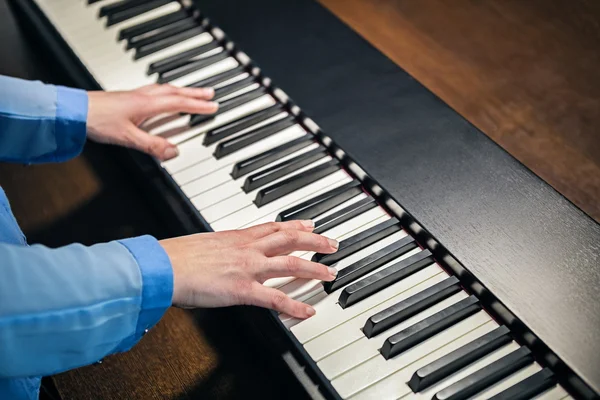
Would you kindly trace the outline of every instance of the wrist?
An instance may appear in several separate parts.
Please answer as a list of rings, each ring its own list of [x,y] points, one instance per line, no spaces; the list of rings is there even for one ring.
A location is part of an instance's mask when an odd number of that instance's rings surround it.
[[[182,263],[180,255],[181,253],[178,242],[176,238],[160,240],[158,243],[162,248],[169,260],[171,265],[173,278],[173,291],[171,301],[172,305],[177,306],[184,304],[183,298],[185,297],[183,293],[185,292],[184,285],[184,281],[182,278],[181,263]]]
[[[141,236],[117,241],[127,248],[135,260],[139,269],[141,280],[141,297],[140,310],[136,332],[139,336],[146,330],[154,326],[162,317],[166,311],[172,304],[173,290],[173,270],[168,256],[155,238],[149,235]]]
[[[97,114],[99,108],[98,103],[102,95],[102,91],[88,91],[87,94],[88,99],[87,108],[87,127],[86,125],[88,135],[92,139],[96,140],[99,133],[99,130]]]

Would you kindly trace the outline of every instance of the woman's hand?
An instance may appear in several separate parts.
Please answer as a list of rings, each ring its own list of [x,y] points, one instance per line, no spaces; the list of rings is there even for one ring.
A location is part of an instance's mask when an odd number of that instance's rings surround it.
[[[88,119],[87,124],[88,136],[91,140],[101,143],[119,145],[136,149],[149,154],[163,161],[178,156],[177,147],[161,137],[150,135],[139,128],[140,124],[149,118],[160,114],[168,113],[213,114],[218,110],[218,103],[207,101],[213,98],[215,91],[211,88],[180,88],[169,85],[162,85],[156,84],[125,92],[106,92],[100,91],[88,92]]]
[[[174,286],[173,305],[183,307],[219,307],[235,305],[253,305],[273,309],[298,318],[308,318],[316,313],[312,307],[291,299],[282,292],[262,285],[269,278],[291,276],[328,281],[334,280],[337,271],[333,268],[296,257],[288,256],[290,252],[301,250],[325,253],[334,253],[338,247],[337,241],[312,233],[314,225],[311,221],[288,221],[290,222],[264,224],[242,230],[213,233],[204,233],[164,240],[160,242],[171,260],[174,273]]]

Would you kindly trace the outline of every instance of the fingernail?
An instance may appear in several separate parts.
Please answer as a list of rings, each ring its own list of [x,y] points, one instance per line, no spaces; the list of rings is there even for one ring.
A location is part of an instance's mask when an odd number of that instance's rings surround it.
[[[214,89],[212,88],[204,88],[204,90],[205,96],[209,97],[213,97],[215,93]]]
[[[338,241],[334,239],[328,238],[328,243],[329,241],[330,246],[336,249],[338,249],[339,245]]]
[[[301,222],[304,227],[309,228],[314,228],[314,221],[310,220],[302,220]]]
[[[179,155],[179,151],[177,147],[169,147],[165,150],[164,154],[164,158],[166,159],[170,159],[178,156]]]
[[[333,277],[337,276],[338,272],[336,268],[332,267],[328,267],[328,268],[330,275],[335,276]]]
[[[306,310],[307,315],[310,317],[316,314],[316,310],[312,307],[307,307]]]
[[[215,111],[218,110],[219,106],[219,103],[217,102],[212,101],[208,104],[212,107],[214,107]]]

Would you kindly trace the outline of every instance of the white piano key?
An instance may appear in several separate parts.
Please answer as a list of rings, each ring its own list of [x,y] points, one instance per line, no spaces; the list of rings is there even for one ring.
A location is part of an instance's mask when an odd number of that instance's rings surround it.
[[[121,50],[118,57],[112,57],[112,59],[96,60],[93,62],[96,66],[96,73],[107,79],[116,75],[121,80],[117,83],[111,83],[110,90],[127,90],[136,88],[148,84],[157,82],[159,74],[147,75],[148,67],[155,62],[166,58],[209,43],[213,41],[213,37],[207,31],[198,35],[136,60],[134,57],[134,49],[127,51]],[[228,58],[205,68],[193,72],[168,83],[175,86],[185,86],[218,73],[222,72],[237,66],[237,63]],[[123,79],[123,76],[131,77],[136,79]]]
[[[184,40],[178,43],[156,52],[148,55],[137,60],[131,60],[136,64],[140,64],[145,70],[150,64],[184,52],[207,44],[213,41],[214,39],[211,34],[207,32],[203,32],[196,36]]]
[[[488,333],[498,326],[483,310],[475,314],[401,354],[389,360],[377,356],[351,370],[332,381],[332,384],[343,398],[351,398],[355,400],[395,398],[411,391],[407,383],[417,370]]]
[[[285,314],[279,314],[279,319],[283,322],[285,327],[289,329],[292,325],[290,324],[294,324],[295,318]],[[323,292],[322,293],[318,295],[304,301],[305,304],[313,306],[315,304],[319,302],[322,298],[326,297],[327,293]]]
[[[434,264],[390,286],[352,306],[346,309],[342,309],[337,303],[337,299],[339,296],[338,290],[336,296],[330,297],[315,306],[316,311],[320,315],[301,322],[291,330],[299,342],[304,344],[343,323],[364,313],[371,315],[377,311],[372,311],[381,304],[388,301],[398,301],[396,296],[402,296],[404,292],[423,282],[433,279],[431,282],[445,279],[447,275],[438,265]]]
[[[238,96],[256,89],[260,87],[260,85],[258,82],[250,85],[246,87],[231,93],[219,99],[219,102],[223,102],[230,99]]]
[[[201,211],[202,214],[215,230],[237,229],[270,214],[276,213],[285,208],[306,198],[320,194],[351,181],[352,179],[344,170],[340,170],[259,208],[253,204],[243,207],[239,207],[246,202],[243,194],[237,195],[219,204]]]
[[[231,212],[253,204],[258,192],[265,187],[258,188],[250,192],[246,193],[240,188],[241,182],[231,181],[198,195],[191,199],[195,207],[201,212],[204,217],[206,215],[213,220],[226,215]],[[269,184],[269,186],[302,174],[309,170],[332,160],[332,156],[327,156],[323,158],[282,177],[275,180]],[[230,203],[221,206],[221,204],[236,194],[240,194],[236,199],[236,208],[226,208]],[[213,208],[217,207],[219,211]]]
[[[297,279],[284,286],[280,287],[279,289],[291,297],[300,301],[313,296],[324,290],[320,280],[303,278],[301,279]],[[389,245],[401,239],[406,236],[406,232],[402,231],[391,235],[343,259],[336,263],[331,265],[331,267],[335,268],[339,271]]]
[[[181,10],[181,3],[174,1],[164,5],[118,23],[112,25],[105,28],[108,32],[113,32],[114,40],[118,40],[118,36],[120,31],[161,17],[175,12]]]
[[[330,379],[334,379],[344,373],[375,356],[380,355],[379,350],[387,338],[458,302],[469,296],[464,292],[460,292],[440,302],[373,338],[369,339],[364,336],[343,348],[321,360],[317,364],[326,377]],[[316,349],[311,349],[311,351],[316,351]],[[305,344],[305,348],[309,347]]]
[[[212,129],[226,124],[232,121],[252,113],[274,105],[276,103],[272,96],[265,94],[265,95],[226,112],[217,115],[212,119],[193,127],[189,127],[189,116],[185,116],[168,122],[169,128],[159,127],[154,127],[149,133],[155,135],[159,135],[165,138],[170,142],[177,145],[203,134]],[[203,160],[212,157],[212,154],[207,154],[207,152],[203,152]]]
[[[435,394],[454,383],[468,376],[484,367],[516,350],[521,347],[514,341],[493,352],[466,367],[437,384],[430,387],[425,390],[415,394],[409,388],[404,395],[397,397],[401,399],[415,399],[430,400]]]
[[[202,80],[237,67],[240,64],[233,57],[229,57],[202,69],[192,72],[189,74],[171,81],[168,83],[174,86],[181,87],[187,86]]]
[[[190,166],[197,165],[202,173],[196,175],[188,172],[179,179],[175,178],[181,185],[187,182],[213,171],[206,168],[209,165],[203,166],[198,165],[201,160],[197,155],[197,149],[208,148],[208,153],[213,154],[219,141],[208,146],[203,146],[204,134],[200,137],[197,137],[179,146],[180,154],[177,158],[167,161],[162,164],[172,175],[177,175],[179,171],[187,170]],[[222,158],[218,160],[212,157],[214,162],[210,164],[220,167],[227,165],[232,165],[237,161],[244,158],[245,151],[243,150]],[[276,121],[288,115],[287,113],[282,113],[268,120],[247,129],[243,130],[223,140],[227,140],[254,129]],[[292,131],[291,136],[296,131],[300,130],[303,135],[305,132],[299,125]]]
[[[302,202],[306,200],[311,197],[302,199],[302,201],[297,201],[291,204],[287,207],[283,207],[279,209],[273,211],[262,216],[258,219],[246,223],[241,227],[245,227],[253,225],[267,222],[271,221],[275,221],[276,218],[279,213]],[[318,193],[315,193],[313,197],[319,195],[327,191],[323,191]],[[329,237],[330,234],[329,231],[324,233],[325,236]],[[345,180],[343,184],[350,182],[350,180]],[[340,185],[336,185],[335,187],[342,186]],[[386,213],[385,214],[386,216],[390,216]]]
[[[98,73],[104,76],[112,76],[117,70],[122,78],[122,76],[140,77],[144,82],[133,81],[132,82],[123,81],[118,89],[122,90],[139,87],[142,84],[155,83],[158,79],[158,74],[147,75],[148,68],[152,63],[211,42],[213,38],[210,34],[205,32],[176,44],[144,57],[138,60],[134,59],[135,49],[126,50],[124,49],[120,52],[121,56],[110,60],[95,60],[93,61],[97,66]],[[118,88],[110,88],[114,91]],[[198,71],[205,71],[203,69]]]
[[[523,380],[536,373],[542,369],[538,363],[534,363],[530,365],[523,368],[507,377],[503,379],[472,397],[473,400],[482,400],[489,399],[494,396],[507,389],[517,384]]]
[[[531,400],[560,400],[571,399],[571,397],[562,386],[558,385],[532,398]]]
[[[339,241],[368,229],[373,226],[390,218],[380,207],[385,215],[381,215],[374,217],[371,215],[364,216],[362,214],[346,222],[344,228],[338,232],[338,235],[327,235],[327,237],[333,238]],[[279,288],[297,279],[294,277],[285,277],[281,278],[276,278],[268,280],[264,284],[270,287]],[[298,251],[289,255],[305,259],[310,260],[315,253],[311,252]]]
[[[108,46],[122,46],[118,42],[119,31],[140,24],[144,23],[163,16],[177,11],[181,9],[181,6],[178,2],[174,1],[164,5],[115,24],[107,27],[107,16],[97,20],[102,27],[106,34],[96,39],[101,39],[95,49],[101,51]],[[84,25],[77,30],[73,29],[81,39],[90,39],[90,31]]]
[[[345,317],[344,322],[334,326],[328,330],[323,332],[318,336],[309,341],[304,343],[305,348],[315,361],[319,361],[340,349],[360,339],[365,337],[362,329],[366,321],[373,315],[438,283],[450,277],[445,273],[438,273],[438,274],[424,281],[420,282],[414,279],[406,282],[405,285],[414,284],[412,287],[403,286],[407,289],[400,293],[396,293],[393,297],[385,300],[376,306],[362,313],[352,316],[352,307],[343,310],[337,303],[337,310],[334,306],[329,308],[328,317],[334,320],[340,320]],[[331,294],[334,298],[338,298],[341,291],[337,291]],[[406,258],[414,254],[414,250],[408,255],[398,259]],[[375,295],[379,301],[383,298]],[[333,325],[329,322],[326,326],[330,327]],[[390,292],[386,292],[385,294],[389,296]],[[415,249],[418,254],[420,249]],[[349,311],[348,316],[344,311]]]
[[[379,223],[383,222],[391,218],[387,212],[379,206],[364,212],[337,226],[327,230],[322,233],[323,236],[339,240],[343,240],[364,230]],[[273,214],[266,217],[268,221],[275,220],[277,214]],[[301,252],[297,255],[303,255],[305,252]],[[378,220],[374,223],[371,223],[376,220]]]
[[[90,30],[95,32],[101,36],[103,31],[95,16],[89,10],[85,8],[83,3],[76,2],[63,4],[58,8],[52,0],[38,0],[37,4],[43,12],[49,19],[58,32],[86,68],[103,87],[105,84],[104,79],[95,72],[95,65],[89,61],[89,57],[93,55],[87,42],[78,40],[77,36],[69,26],[68,21],[78,21],[83,25],[87,25]],[[118,54],[119,50],[116,46],[109,52]]]
[[[316,216],[313,220],[315,223],[347,207],[364,199],[369,196],[363,192],[345,201],[339,205],[323,213]]]
[[[217,160],[213,158],[204,161],[195,166],[190,167],[198,170],[196,174],[200,174],[200,170],[207,172],[201,175],[201,177],[184,183],[181,187],[185,194],[190,198],[229,182],[236,182],[241,192],[241,187],[246,179],[246,177],[242,177],[235,180],[231,175],[232,170],[234,163],[229,163],[221,166],[223,159]],[[294,139],[303,135],[304,132],[287,131],[279,133],[244,149],[243,154],[238,155],[239,161],[249,157]],[[301,155],[318,147],[317,142],[302,149],[254,171],[259,172],[270,167],[276,163],[290,159]],[[174,176],[175,181],[179,183],[178,177]],[[232,162],[229,158],[227,161]]]
[[[244,79],[251,75],[247,72],[243,72],[238,75],[234,77],[213,86],[211,86],[215,89],[217,89],[231,84]]]

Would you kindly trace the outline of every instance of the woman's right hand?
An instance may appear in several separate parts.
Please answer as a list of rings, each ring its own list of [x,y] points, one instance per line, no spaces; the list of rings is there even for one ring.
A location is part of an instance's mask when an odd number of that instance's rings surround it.
[[[279,223],[268,223],[241,230],[212,233],[203,233],[159,241],[171,260],[174,273],[174,286],[173,305],[181,307],[219,307],[235,305],[253,305],[272,309],[297,318],[307,318],[315,314],[315,310],[306,304],[293,300],[281,291],[262,285],[267,279],[290,276],[327,281],[333,280],[338,272],[333,268],[289,255],[292,252],[301,250],[323,253],[334,253],[338,247],[337,241],[312,233],[314,225],[311,221],[291,221]]]

